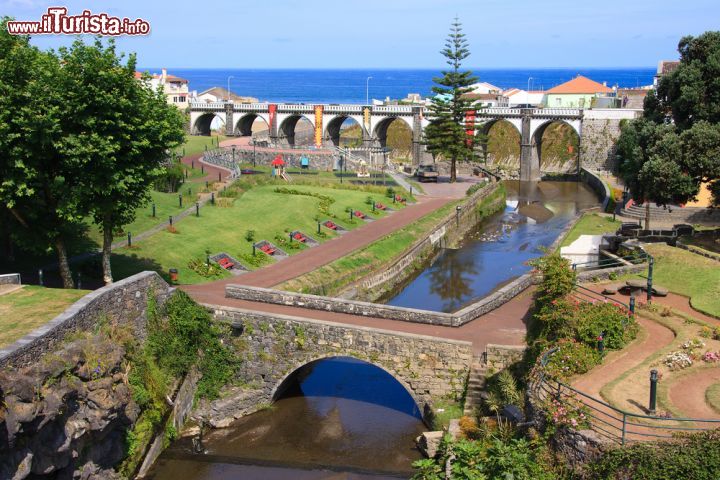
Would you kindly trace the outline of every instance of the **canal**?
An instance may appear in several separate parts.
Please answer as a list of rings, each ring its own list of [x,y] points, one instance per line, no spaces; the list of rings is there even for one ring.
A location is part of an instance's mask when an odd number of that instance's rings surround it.
[[[282,387],[280,394],[272,406],[238,420],[228,428],[209,432],[204,439],[205,455],[194,454],[190,439],[182,439],[172,444],[160,457],[149,477],[156,480],[200,480],[261,479],[265,480],[372,479],[408,478],[412,475],[411,464],[421,456],[414,446],[414,439],[426,428],[415,403],[404,387],[382,369],[355,359],[340,357],[314,362],[296,371]],[[388,304],[441,311],[454,311],[506,284],[529,270],[528,260],[542,255],[541,248],[549,246],[580,210],[598,205],[598,199],[594,192],[580,182],[542,182],[534,183],[506,182],[508,192],[506,208],[475,227],[457,249],[445,249],[388,298]]]

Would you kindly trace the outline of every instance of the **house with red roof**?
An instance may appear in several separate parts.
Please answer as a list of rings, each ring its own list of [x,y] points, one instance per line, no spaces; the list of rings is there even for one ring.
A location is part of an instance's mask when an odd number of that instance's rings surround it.
[[[601,102],[606,107],[609,102],[614,106],[614,102],[610,102],[606,101],[615,97],[615,91],[605,84],[601,84],[579,74],[578,76],[569,81],[554,87],[546,91],[545,102],[545,107],[558,108],[592,108]]]

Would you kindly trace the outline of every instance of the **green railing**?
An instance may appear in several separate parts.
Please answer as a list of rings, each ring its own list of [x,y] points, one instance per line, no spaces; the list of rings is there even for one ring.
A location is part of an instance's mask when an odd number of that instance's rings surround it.
[[[553,348],[541,356],[538,378],[533,390],[542,398],[550,396],[561,403],[569,403],[570,399],[580,402],[587,410],[591,429],[601,436],[612,442],[622,445],[639,441],[648,441],[673,438],[677,432],[696,432],[720,427],[720,419],[676,418],[639,414],[626,411],[613,406],[604,401],[587,394],[567,384],[552,378],[545,373],[545,368],[551,356],[556,352],[558,348]]]

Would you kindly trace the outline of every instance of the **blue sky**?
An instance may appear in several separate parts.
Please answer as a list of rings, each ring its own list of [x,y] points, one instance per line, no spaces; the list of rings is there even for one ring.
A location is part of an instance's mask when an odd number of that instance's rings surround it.
[[[224,68],[438,68],[443,60],[439,54],[451,20],[457,14],[463,22],[472,54],[466,63],[470,67],[496,68],[515,67],[622,67],[655,66],[658,60],[676,58],[677,42],[681,36],[719,28],[720,0],[710,0],[343,0],[273,0],[163,1],[155,0],[78,1],[0,0],[0,15],[11,15],[20,20],[37,20],[48,6],[64,5],[75,15],[85,9],[133,19],[140,16],[151,23],[152,31],[148,37],[120,39],[120,50],[137,52],[139,64],[145,66]],[[55,47],[70,42],[68,38],[38,36],[33,42],[40,47]]]

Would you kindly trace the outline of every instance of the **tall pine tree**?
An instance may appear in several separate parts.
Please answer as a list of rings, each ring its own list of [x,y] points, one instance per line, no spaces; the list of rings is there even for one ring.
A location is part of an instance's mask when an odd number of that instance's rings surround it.
[[[456,17],[453,22],[443,50],[441,52],[450,68],[441,72],[443,76],[432,79],[436,85],[431,88],[436,95],[431,99],[430,110],[430,122],[425,131],[425,138],[428,150],[435,155],[450,161],[450,182],[455,182],[457,174],[456,164],[458,160],[474,158],[473,142],[469,140],[466,131],[465,120],[467,112],[476,108],[474,100],[465,96],[472,91],[470,86],[478,80],[471,71],[461,71],[462,63],[470,54],[460,20]]]

